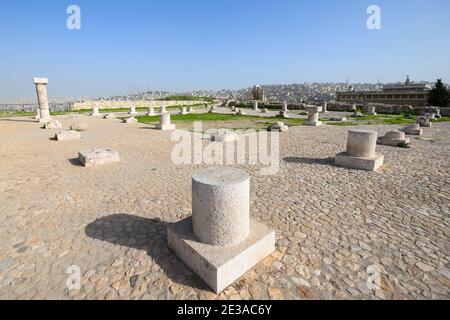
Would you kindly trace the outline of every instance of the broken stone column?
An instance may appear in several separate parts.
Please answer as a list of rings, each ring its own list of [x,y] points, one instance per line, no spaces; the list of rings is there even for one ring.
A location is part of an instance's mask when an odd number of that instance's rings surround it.
[[[430,118],[429,118],[425,116],[418,116],[416,122],[417,123],[422,127],[431,127],[432,125]]]
[[[35,115],[34,119],[38,121],[40,120],[40,112],[39,107],[36,111],[36,115]]]
[[[389,131],[391,132],[387,132],[385,136],[378,139],[377,143],[382,145],[393,146],[397,147],[400,146],[404,145],[408,145],[410,141],[410,139],[405,137],[405,133],[400,131]]]
[[[186,107],[181,107],[180,112],[181,115],[185,115],[188,114],[187,109]]]
[[[49,109],[48,100],[47,90],[48,80],[47,78],[33,78],[33,83],[35,84],[36,88],[37,95],[39,107],[39,117],[40,115],[39,122],[42,123],[46,123],[52,120]]]
[[[283,104],[282,109],[279,113],[279,117],[288,118],[289,116],[288,111],[289,113],[288,106],[288,105],[286,101]]]
[[[257,111],[258,109],[259,111],[259,106],[258,101],[254,100],[256,101],[253,101],[253,110]]]
[[[321,120],[320,122],[319,119],[319,113],[321,112],[322,108],[323,107],[313,106],[308,106],[307,105],[306,110],[308,113],[308,119],[305,123],[305,125],[310,126],[321,126],[322,124]]]
[[[155,114],[155,112],[154,107],[149,107],[148,109],[147,116],[154,116]]]
[[[171,124],[171,117],[170,113],[162,113],[160,116],[160,123],[156,125],[156,129],[159,130],[165,131],[168,130],[173,130],[175,129],[175,125]]]
[[[99,107],[95,105],[93,107],[93,113],[92,111],[91,116],[99,116],[101,115],[99,111]]]
[[[62,127],[62,123],[59,121],[55,120],[51,120],[44,123],[44,128],[47,129],[61,129]]]
[[[174,224],[168,228],[168,245],[181,259],[184,263],[200,276],[215,292],[219,293],[252,268],[259,262],[274,251],[275,245],[275,232],[254,220],[250,219],[250,178],[247,173],[239,169],[225,168],[207,168],[196,171],[192,178],[192,217]]]
[[[132,115],[136,115],[137,114],[136,109],[136,107],[135,106],[131,106],[130,109],[129,114]]]
[[[369,171],[375,171],[383,165],[384,160],[384,156],[376,154],[377,132],[369,130],[351,130],[348,132],[347,151],[337,155],[335,159],[335,163],[340,166]]]
[[[219,129],[214,132],[210,134],[211,140],[211,141],[218,142],[226,142],[233,141],[237,139],[237,135],[235,131],[231,130],[223,129]]]
[[[165,113],[166,112],[166,108],[165,105],[161,105],[160,108],[160,113]]]
[[[374,106],[369,106],[371,105],[365,107],[365,113],[368,115],[377,115],[376,111],[376,107]]]
[[[190,106],[188,109],[188,113],[192,113],[194,111],[194,107]]]
[[[419,136],[423,134],[423,129],[420,128],[420,124],[416,123],[412,123],[414,124],[411,124],[407,127],[404,130],[405,133],[409,135],[419,135]]]
[[[328,103],[325,101],[324,103],[323,101],[322,107],[322,111],[323,113],[327,113],[328,112],[327,107],[328,107]]]

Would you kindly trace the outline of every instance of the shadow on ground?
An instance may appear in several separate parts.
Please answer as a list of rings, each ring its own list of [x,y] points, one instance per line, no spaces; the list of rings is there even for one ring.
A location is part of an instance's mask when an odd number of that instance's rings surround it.
[[[68,159],[69,163],[73,165],[74,166],[82,167],[83,166],[81,162],[80,162],[78,158],[71,158],[73,159]]]
[[[317,164],[318,165],[324,165],[335,166],[335,162],[334,158],[331,157],[322,159],[321,158],[317,158],[297,157],[287,157],[283,159],[285,162],[292,163],[304,164],[313,165]]]
[[[167,248],[167,228],[170,224],[157,219],[152,219],[135,216],[127,214],[114,214],[97,219],[85,228],[85,232],[88,237],[117,245],[145,251],[174,283],[176,283],[198,289],[210,291],[209,287]]]

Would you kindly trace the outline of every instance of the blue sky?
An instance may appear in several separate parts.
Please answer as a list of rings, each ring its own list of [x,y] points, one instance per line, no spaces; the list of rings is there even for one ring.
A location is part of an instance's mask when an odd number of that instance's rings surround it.
[[[31,79],[35,75],[49,78],[49,93],[54,96],[102,96],[127,93],[146,89],[174,91],[205,89],[240,88],[256,84],[319,82],[344,82],[347,78],[352,82],[387,82],[403,80],[408,73],[413,80],[434,80],[439,77],[450,83],[450,1],[446,0],[236,0],[130,0],[126,1],[100,0],[46,0],[34,1],[17,0],[0,2],[0,100],[30,97],[35,95]],[[380,5],[382,15],[382,30],[372,32],[366,28],[367,7],[372,4]],[[81,9],[81,30],[66,29],[67,7],[76,3]]]

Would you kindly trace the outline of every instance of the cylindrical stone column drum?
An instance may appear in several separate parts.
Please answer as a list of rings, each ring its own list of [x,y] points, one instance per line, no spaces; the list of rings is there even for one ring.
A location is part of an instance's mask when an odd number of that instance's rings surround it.
[[[35,80],[36,89],[38,101],[40,112],[40,119],[43,120],[47,121],[46,120],[50,121],[51,119],[50,115],[48,102],[47,87],[47,83],[48,83],[46,79],[38,79],[40,80]]]
[[[319,113],[315,112],[309,112],[308,115],[308,122],[318,122],[319,120]]]
[[[197,170],[193,175],[192,180],[192,196],[193,232],[200,241],[205,244],[220,246],[238,244],[244,241],[248,237],[250,230],[250,177],[246,172],[238,169],[228,168],[209,168]]]
[[[370,130],[351,130],[348,132],[347,149],[346,153],[351,156],[367,158],[375,157],[376,146],[377,140],[377,132]]]
[[[163,104],[161,107],[160,105],[160,113],[165,113],[166,112],[166,108]]]
[[[420,124],[416,123],[412,123],[414,124],[410,124],[408,128],[412,130],[419,130],[420,128]]]
[[[160,116],[160,124],[163,125],[170,125],[171,123],[171,117],[170,113],[162,113]]]

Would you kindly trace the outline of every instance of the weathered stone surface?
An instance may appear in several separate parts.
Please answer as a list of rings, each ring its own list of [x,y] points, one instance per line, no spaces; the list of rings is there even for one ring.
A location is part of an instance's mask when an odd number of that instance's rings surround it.
[[[423,129],[420,128],[420,124],[416,123],[409,125],[408,127],[404,128],[404,132],[409,135],[417,135],[419,136],[423,134]]]
[[[180,113],[178,114],[183,115],[189,114],[188,113],[187,108],[185,107],[181,107],[180,109]]]
[[[268,131],[273,131],[286,132],[290,129],[289,128],[288,126],[284,124],[284,122],[279,121],[271,125],[268,129]]]
[[[251,221],[249,235],[243,242],[234,245],[220,246],[216,246],[204,244],[198,241],[196,236],[192,233],[192,220],[189,218],[168,227],[168,245],[183,261],[187,266],[197,274],[217,293],[221,292],[258,263],[273,252],[275,248],[275,232],[254,220]]]
[[[240,243],[248,236],[249,230],[249,204],[250,178],[246,172],[242,170],[229,168],[220,168],[212,167],[198,170],[193,174],[192,181],[192,201],[193,231],[202,243],[213,245],[227,245]]]
[[[61,129],[62,127],[62,123],[59,121],[55,120],[51,120],[51,121],[45,123],[44,126],[45,129]]]
[[[137,114],[136,109],[136,107],[135,106],[131,106],[130,109],[129,114],[132,115],[136,115]]]
[[[78,158],[81,164],[86,167],[91,167],[97,165],[101,165],[115,162],[119,162],[120,160],[118,152],[111,149],[93,149],[80,152]]]
[[[123,122],[129,124],[133,124],[138,123],[138,121],[135,117],[131,117],[129,118],[123,119]]]
[[[384,160],[384,156],[375,154],[377,138],[377,132],[369,130],[351,130],[348,132],[347,151],[339,154],[335,158],[335,163],[340,166],[369,171],[377,171],[383,164]]]
[[[81,139],[81,132],[72,130],[68,131],[63,131],[56,133],[55,138],[58,141],[66,141],[77,140]]]
[[[237,139],[237,135],[235,131],[224,129],[220,129],[216,131],[211,133],[210,135],[211,139],[211,141],[220,142],[224,142],[233,141]]]
[[[305,125],[310,126],[321,126],[323,122],[319,121],[319,114],[322,110],[322,107],[316,106],[306,106],[305,108],[308,113],[308,118],[306,122],[305,120]]]
[[[70,129],[70,130],[79,131],[87,131],[89,128],[89,124],[84,122],[79,122],[71,124]]]
[[[418,116],[416,122],[422,127],[426,127],[428,128],[432,126],[432,124],[429,117],[424,116]]]
[[[383,137],[378,138],[377,143],[382,145],[393,146],[397,147],[400,146],[404,145],[408,145],[410,141],[410,139],[405,137],[405,132],[397,131],[391,131],[387,132],[385,136]]]
[[[33,78],[33,83],[35,84],[37,95],[39,107],[39,122],[42,123],[46,123],[52,120],[49,109],[47,91],[48,79],[46,78]]]
[[[175,125],[171,124],[171,117],[170,113],[162,113],[160,117],[160,123],[156,125],[155,129],[165,131],[168,130],[175,130]]]
[[[150,116],[154,116],[155,114],[155,108],[153,107],[149,107],[148,110],[147,115]]]

